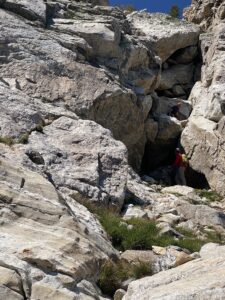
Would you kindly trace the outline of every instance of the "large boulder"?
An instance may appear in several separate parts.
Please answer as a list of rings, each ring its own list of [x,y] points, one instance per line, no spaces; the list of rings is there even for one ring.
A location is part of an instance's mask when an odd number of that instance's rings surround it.
[[[171,98],[163,96],[164,97],[158,97],[154,95],[154,103],[151,112],[155,119],[156,118],[161,116],[159,115],[168,115],[171,113],[172,109],[172,107],[178,105],[176,104],[181,103],[180,106],[179,110],[182,119],[188,119],[190,115],[192,110],[192,106],[190,102],[179,98]]]
[[[5,78],[0,79],[0,106],[2,114],[0,121],[0,137],[11,137],[12,139],[19,140],[24,135],[28,134],[38,126],[41,128],[42,125],[47,124],[58,118],[62,116],[71,117],[69,118],[77,119],[76,114],[70,111],[63,107],[53,106],[48,103],[43,103],[40,99],[36,99],[32,97],[27,95],[15,87],[17,84],[15,79]]]
[[[182,130],[182,126],[181,123],[175,118],[167,116],[169,115],[162,114],[159,118],[158,123],[159,121],[159,128],[158,133],[156,139],[158,143],[165,143],[165,144],[170,142],[170,140],[176,140],[179,136]]]
[[[1,297],[6,299],[24,299],[23,294],[23,289],[21,279],[19,275],[16,271],[9,268],[0,267],[1,274],[0,275],[0,289]]]
[[[14,145],[14,151],[7,150],[5,153],[10,160],[17,160],[28,167],[32,170],[40,172],[49,178],[49,179],[58,189],[65,188],[78,192],[95,201],[99,201],[107,205],[114,205],[118,208],[122,206],[124,201],[126,185],[128,173],[127,150],[122,142],[114,140],[109,130],[106,129],[92,121],[74,119],[67,117],[61,117],[51,123],[53,124],[43,127],[43,132],[33,131],[27,138],[26,145]],[[18,158],[15,157],[20,153]]]
[[[134,31],[139,37],[143,42],[152,47],[163,61],[169,58],[176,50],[190,46],[196,45],[198,41],[199,31],[198,26],[194,25],[183,20],[175,19],[168,15],[159,13],[153,14],[142,12],[135,12],[129,15],[128,14],[128,19],[131,23]]]
[[[53,182],[56,187],[66,187],[72,190],[76,190],[96,201],[101,201],[107,204],[115,204],[119,207],[123,205],[127,176],[128,167],[127,162],[127,151],[124,145],[119,141],[114,140],[109,130],[103,128],[92,121],[84,120],[75,120],[65,117],[61,117],[50,125],[45,127],[43,133],[33,132],[29,139],[29,143],[26,147],[25,153],[30,149],[41,154],[45,162],[45,166]]]

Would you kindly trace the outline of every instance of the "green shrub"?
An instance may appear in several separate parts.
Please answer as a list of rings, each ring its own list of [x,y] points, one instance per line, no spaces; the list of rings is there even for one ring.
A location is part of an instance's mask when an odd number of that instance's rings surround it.
[[[86,206],[89,211],[96,215],[105,230],[109,236],[114,247],[119,250],[124,251],[129,249],[144,250],[148,250],[152,249],[153,242],[155,242],[158,231],[156,227],[156,223],[152,221],[143,219],[133,219],[124,221],[121,216],[117,212],[110,210],[103,206],[97,205],[89,201],[79,199],[79,202],[85,206]],[[133,225],[132,229],[127,228],[128,225]],[[77,196],[74,196],[75,200],[78,200]]]
[[[31,131],[36,131],[42,133],[43,133],[43,125],[41,124],[37,124],[35,128],[33,128],[35,129]]]
[[[18,140],[18,143],[23,144],[27,144],[28,142],[29,137],[29,133],[25,133],[21,135]]]
[[[122,282],[130,278],[138,279],[143,277],[145,276],[149,276],[153,274],[151,266],[149,263],[139,262],[138,262],[134,264],[130,264],[124,261],[120,260],[116,262],[114,262],[110,260],[103,264],[101,268],[100,269],[98,280],[98,285],[104,294],[113,297],[114,294],[117,289],[121,288]]]
[[[27,144],[29,139],[29,135],[34,131],[36,131],[42,133],[43,133],[43,123],[41,123],[37,124],[34,128],[31,129],[27,132],[21,135],[18,140],[18,143],[23,144]]]
[[[132,265],[132,274],[131,274],[133,278],[138,279],[148,276],[152,275],[153,274],[152,267],[149,263],[143,262],[138,262],[140,263],[136,263]]]
[[[122,245],[125,238],[126,238],[128,229],[126,225],[122,225],[121,222],[122,222],[121,218],[117,215],[112,213],[106,213],[102,212],[98,217],[100,222],[107,233],[110,236],[113,246],[119,250],[123,251],[124,249]]]
[[[181,234],[188,238],[195,238],[195,235],[192,230],[182,227],[178,226],[176,226],[173,228]]]
[[[131,229],[127,229],[125,233],[124,238],[122,242],[122,246],[123,250],[133,249],[134,250],[150,250],[152,249],[152,245],[155,244],[156,237],[158,236],[158,230],[156,226],[156,223],[148,220],[142,219],[131,219],[127,221],[128,224],[133,226],[133,228]]]
[[[202,234],[207,237],[203,239],[196,238],[195,234],[190,230],[185,229],[180,227],[175,227],[175,229],[185,236],[185,238],[174,241],[174,245],[176,245],[182,248],[185,248],[192,252],[199,252],[202,246],[207,243],[211,242],[215,243],[224,244],[225,242],[224,237],[221,233],[213,231],[208,231],[203,228],[200,230],[202,230]]]
[[[157,227],[155,222],[143,219],[131,219],[126,221],[127,224],[133,226],[133,229],[128,229],[125,225],[121,226],[121,219],[117,214],[116,218],[113,214],[108,214],[103,216],[99,219],[102,225],[111,238],[113,246],[119,250],[123,251],[131,249],[134,250],[151,250],[153,245],[164,247],[171,245],[175,245],[180,247],[185,248],[192,252],[199,251],[204,242],[200,239],[196,238],[193,232],[179,228],[178,231],[186,237],[179,239],[175,239],[174,237],[165,235],[159,235],[159,231]]]
[[[9,146],[13,145],[14,141],[12,137],[8,136],[0,136],[0,143],[1,143],[5,144]]]
[[[125,225],[123,225],[124,220],[117,213],[109,212],[105,208],[98,209],[97,217],[100,219],[99,220],[103,227],[110,237],[112,242],[113,246],[119,250],[124,251],[129,249],[138,250],[151,250],[154,242],[155,242],[158,231],[154,222],[148,220],[140,219],[135,219],[127,220]],[[127,228],[128,224],[134,226],[130,229]]]
[[[120,288],[122,282],[127,279],[128,273],[127,275],[127,270],[121,262],[117,263],[116,263],[112,261],[108,261],[101,267],[98,280],[98,284],[103,293],[110,296],[113,296],[116,290]]]
[[[108,209],[108,208],[94,203],[85,199],[77,198],[77,195],[74,199],[87,207],[99,220],[111,240],[113,246],[120,251],[130,250],[151,250],[153,245],[164,247],[171,245],[173,245],[188,249],[191,252],[198,252],[203,245],[211,241],[214,242],[218,242],[222,243],[222,237],[218,234],[206,233],[207,237],[205,240],[197,238],[192,231],[179,227],[174,227],[178,232],[184,235],[184,238],[177,239],[168,235],[160,235],[159,230],[156,226],[156,222],[145,219],[139,219],[135,218],[128,220],[123,220],[119,213]],[[132,228],[128,229],[128,225],[132,225]]]
[[[184,238],[176,241],[174,241],[173,245],[178,246],[182,248],[188,249],[189,251],[193,253],[194,252],[199,252],[201,248],[206,242],[197,238]]]
[[[173,5],[171,8],[169,13],[172,18],[179,18],[180,12],[179,7],[177,5]]]

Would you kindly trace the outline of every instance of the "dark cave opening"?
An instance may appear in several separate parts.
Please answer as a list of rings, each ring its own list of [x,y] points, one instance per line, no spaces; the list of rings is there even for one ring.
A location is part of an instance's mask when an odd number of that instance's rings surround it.
[[[166,185],[175,185],[173,168],[172,166],[175,160],[175,150],[178,145],[178,141],[175,140],[167,144],[160,144],[146,143],[144,155],[142,161],[140,176],[146,175],[151,177],[156,180],[156,181]],[[196,171],[189,166],[185,169],[185,175],[187,183],[187,186],[197,189],[209,189],[210,187],[206,178],[204,174]]]
[[[198,189],[209,189],[210,187],[208,182],[204,174],[196,171],[189,166],[186,170],[185,172],[185,176],[187,181],[187,185],[193,188]]]
[[[175,149],[177,145],[177,140],[174,140],[173,142],[165,144],[164,142],[163,144],[157,143],[151,143],[147,142],[145,148],[144,155],[142,160],[141,171],[141,175],[150,173],[151,172],[160,167],[167,166],[172,164],[175,158]]]

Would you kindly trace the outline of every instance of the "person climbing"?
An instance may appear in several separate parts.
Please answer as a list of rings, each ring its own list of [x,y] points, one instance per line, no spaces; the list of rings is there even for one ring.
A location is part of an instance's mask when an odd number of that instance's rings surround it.
[[[178,185],[182,185],[186,186],[185,170],[187,166],[187,162],[184,159],[179,148],[176,148],[176,152],[175,153],[176,155],[175,160],[173,165],[174,169],[175,179],[175,183]]]
[[[180,120],[184,117],[183,116],[180,112],[180,109],[182,102],[178,102],[176,105],[172,106],[170,114],[171,117],[174,117],[178,119],[179,120]]]

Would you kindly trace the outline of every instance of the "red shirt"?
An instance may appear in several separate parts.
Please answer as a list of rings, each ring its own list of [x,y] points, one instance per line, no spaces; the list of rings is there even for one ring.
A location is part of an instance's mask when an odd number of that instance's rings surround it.
[[[175,161],[173,165],[177,167],[182,167],[183,165],[183,161],[182,156],[179,152],[178,154],[177,152]]]

